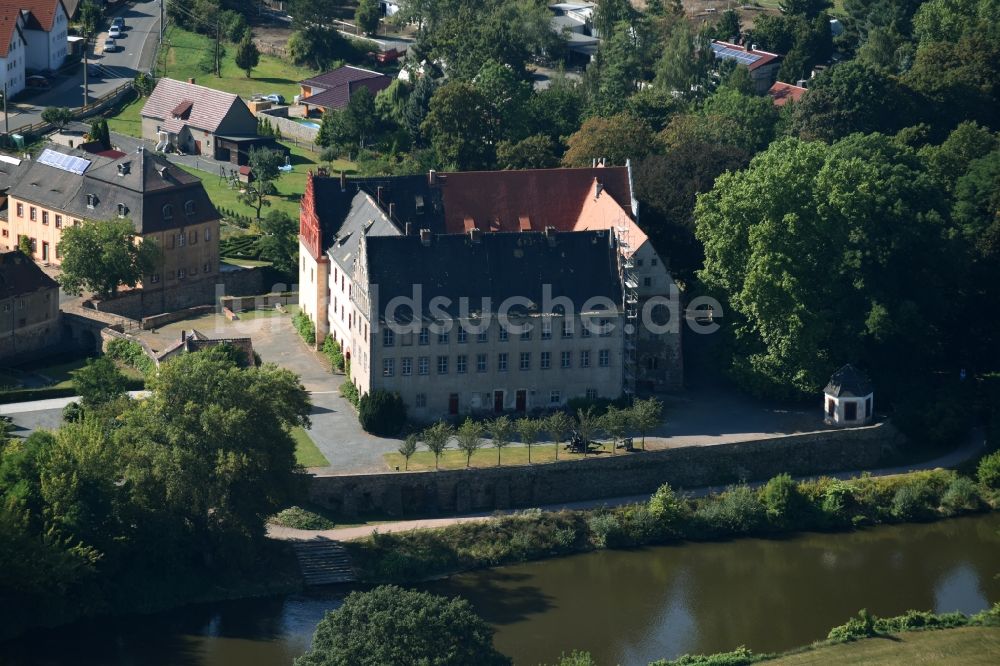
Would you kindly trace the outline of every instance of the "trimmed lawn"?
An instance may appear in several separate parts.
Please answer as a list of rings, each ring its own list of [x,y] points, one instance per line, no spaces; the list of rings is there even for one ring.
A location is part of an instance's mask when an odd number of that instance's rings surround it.
[[[110,131],[138,138],[142,136],[141,118],[140,114],[147,98],[137,98],[126,105],[116,116],[108,118],[108,125]]]
[[[329,466],[329,461],[324,457],[306,431],[300,427],[296,427],[292,429],[292,435],[296,443],[296,448],[295,453],[297,462],[304,467],[322,467]]]
[[[82,358],[66,362],[51,365],[32,368],[31,372],[47,377],[53,382],[50,388],[68,388],[72,386],[73,376],[76,371],[84,367],[87,359]],[[131,367],[116,363],[120,372],[130,379],[143,379],[142,373]]]
[[[321,164],[317,154],[300,146],[285,144],[291,151],[290,161],[292,166],[292,171],[281,175],[276,184],[277,194],[269,198],[271,205],[262,209],[262,216],[271,210],[281,210],[296,220],[299,215],[299,202],[304,191],[308,171],[315,171]],[[238,200],[238,192],[230,187],[227,181],[214,174],[182,165],[177,166],[200,179],[209,197],[216,206],[252,217],[256,214],[254,209]],[[356,171],[356,164],[337,160],[331,165],[334,170]]]
[[[764,662],[781,666],[840,666],[892,664],[962,664],[966,666],[991,666],[1000,662],[1000,627],[961,627],[950,629],[907,632],[882,638],[871,638],[843,644],[822,647]]]
[[[521,445],[512,445],[502,449],[500,456],[501,466],[528,465],[528,447]],[[452,443],[442,454],[439,461],[439,469],[461,469],[466,467],[466,455]],[[542,443],[531,446],[531,464],[540,463],[556,462],[556,449],[553,443]],[[410,458],[408,471],[435,470],[434,454],[426,450],[419,450]],[[497,465],[497,450],[491,446],[476,450],[471,459],[471,467],[491,467]],[[385,454],[383,458],[390,469],[397,467],[403,471],[405,461],[402,455],[394,452]],[[579,460],[584,459],[582,454],[569,452],[564,448],[559,448],[558,461]],[[603,443],[600,449],[593,448],[588,457],[600,456],[605,457],[611,455],[610,443]],[[632,455],[620,450],[615,455]]]
[[[199,66],[199,62],[214,50],[214,42],[209,37],[171,26],[165,40],[169,45],[166,54],[166,72],[163,71],[163,57],[158,63],[159,75],[183,81],[194,77],[197,83],[208,87],[234,93],[248,100],[253,94],[281,94],[289,101],[301,91],[297,82],[318,74],[315,70],[298,66],[274,56],[262,54],[258,66],[254,69],[250,79],[236,65],[234,60],[236,45],[226,43],[221,69],[222,77],[215,77],[214,72],[206,74]]]

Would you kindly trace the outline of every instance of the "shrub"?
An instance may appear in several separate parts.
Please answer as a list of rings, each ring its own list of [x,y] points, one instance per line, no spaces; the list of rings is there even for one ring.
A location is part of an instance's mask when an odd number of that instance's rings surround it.
[[[398,393],[378,389],[361,397],[358,406],[360,424],[365,431],[380,436],[393,436],[400,432],[406,421],[406,408],[401,397]]]
[[[835,479],[827,486],[822,495],[821,506],[822,513],[830,524],[837,525],[847,524],[855,514],[856,504],[851,485]]]
[[[74,401],[67,404],[62,411],[62,419],[66,422],[71,423],[79,421],[83,415],[83,410],[81,406],[78,402]]]
[[[271,522],[278,525],[291,528],[307,530],[320,530],[331,529],[335,527],[335,523],[324,516],[297,506],[292,506],[280,512],[271,518]]]
[[[740,484],[729,488],[718,496],[706,498],[696,512],[695,516],[699,523],[711,534],[748,534],[760,531],[766,524],[766,514],[764,506],[758,498],[757,492],[745,484]]]
[[[980,506],[980,497],[976,486],[971,479],[963,476],[956,476],[946,489],[941,498],[941,506],[952,514],[978,510]]]
[[[588,525],[591,535],[591,539],[594,545],[599,548],[613,547],[621,542],[623,534],[622,527],[617,516],[613,513],[600,513],[593,516],[588,520]]]
[[[356,386],[349,380],[345,380],[340,387],[340,393],[356,408],[358,407],[360,398]]]
[[[690,511],[686,501],[675,492],[669,484],[662,484],[651,497],[648,503],[648,509],[653,518],[659,522],[661,529],[665,535],[672,534],[679,535],[690,516]]]
[[[935,515],[936,495],[928,483],[921,480],[899,486],[894,495],[891,504],[891,512],[894,517],[901,520],[925,520]]]
[[[329,361],[334,369],[344,370],[344,358],[340,346],[333,337],[328,335],[324,341],[322,351]]]
[[[1000,489],[1000,450],[982,458],[978,466],[977,475],[979,482],[988,488],[995,489]]]
[[[746,666],[760,661],[767,655],[756,655],[746,647],[742,646],[733,651],[708,655],[684,655],[674,660],[663,660],[654,662],[649,666]]]
[[[861,609],[856,617],[852,618],[845,624],[832,628],[827,636],[828,640],[841,642],[876,636],[875,617],[865,609]]]
[[[122,338],[117,338],[108,342],[105,354],[110,358],[120,362],[141,372],[147,376],[152,374],[156,367],[155,363],[145,352],[138,342]]]
[[[798,484],[785,472],[770,479],[761,492],[760,498],[764,506],[768,521],[775,526],[781,528],[788,528],[803,524],[808,520],[809,503],[800,490]]]
[[[314,345],[316,341],[315,334],[315,327],[309,315],[302,311],[298,311],[293,318],[293,325],[303,339],[307,344]]]

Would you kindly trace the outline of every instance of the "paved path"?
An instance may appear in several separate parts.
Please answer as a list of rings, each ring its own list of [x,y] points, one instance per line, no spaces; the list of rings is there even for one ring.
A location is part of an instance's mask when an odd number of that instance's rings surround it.
[[[377,531],[381,533],[402,532],[419,529],[437,528],[462,523],[488,521],[499,513],[513,513],[517,510],[498,512],[484,512],[460,516],[392,522],[373,525],[365,525],[324,530],[302,530],[274,525],[268,525],[268,537],[283,540],[298,540],[318,538],[337,540],[353,540],[367,537]],[[952,467],[972,458],[983,451],[986,445],[985,433],[977,428],[963,446],[941,457],[918,464],[868,470],[872,476],[889,476],[913,471]],[[543,511],[581,510],[632,504],[648,500],[649,494],[591,500],[540,506]],[[723,487],[704,487],[683,491],[687,496],[698,497],[722,491]],[[841,480],[859,476],[865,469],[827,475]],[[815,479],[817,475],[796,478],[800,480]],[[763,482],[749,484],[754,487],[762,486]]]
[[[105,31],[113,17],[120,16],[125,18],[127,28],[124,39],[118,40],[121,50],[114,53],[97,54],[92,44],[88,57],[89,64],[97,71],[96,76],[88,76],[90,102],[108,93],[122,84],[133,79],[138,72],[152,69],[154,55],[159,33],[160,0],[144,0],[109,12],[106,18]],[[53,79],[51,89],[35,94],[31,92],[22,93],[9,108],[9,125],[12,131],[21,126],[40,122],[42,109],[49,106],[78,107],[83,104],[83,69],[81,65],[68,74]],[[106,32],[102,32],[94,42],[101,45]]]

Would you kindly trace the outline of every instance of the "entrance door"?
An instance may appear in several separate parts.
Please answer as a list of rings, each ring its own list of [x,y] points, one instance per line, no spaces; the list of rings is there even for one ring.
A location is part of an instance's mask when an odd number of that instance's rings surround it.
[[[501,390],[495,390],[494,393],[494,413],[501,413],[504,408],[504,392]]]
[[[520,412],[524,412],[526,409],[526,390],[522,389],[516,391],[516,411]]]
[[[853,421],[857,420],[857,403],[853,401],[845,402],[845,421]]]
[[[195,140],[195,150],[196,154],[200,155],[202,151],[201,150],[201,141],[197,140]]]
[[[49,261],[49,243],[43,241],[42,246],[42,262],[44,263]]]
[[[453,415],[457,415],[459,410],[459,394],[455,393],[451,393],[449,396],[449,414]]]

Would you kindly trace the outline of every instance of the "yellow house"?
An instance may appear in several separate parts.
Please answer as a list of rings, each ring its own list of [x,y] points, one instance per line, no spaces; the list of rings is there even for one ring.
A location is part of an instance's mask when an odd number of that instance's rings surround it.
[[[130,219],[139,237],[155,242],[160,249],[159,267],[141,280],[145,290],[176,286],[214,276],[218,268],[219,216],[199,180],[162,158],[142,150],[137,153],[110,157],[50,145],[24,171],[9,193],[7,219],[0,222],[0,243],[10,249],[18,247],[21,237],[29,238],[33,258],[39,263],[59,267],[62,258],[59,246],[64,228],[91,220]]]

